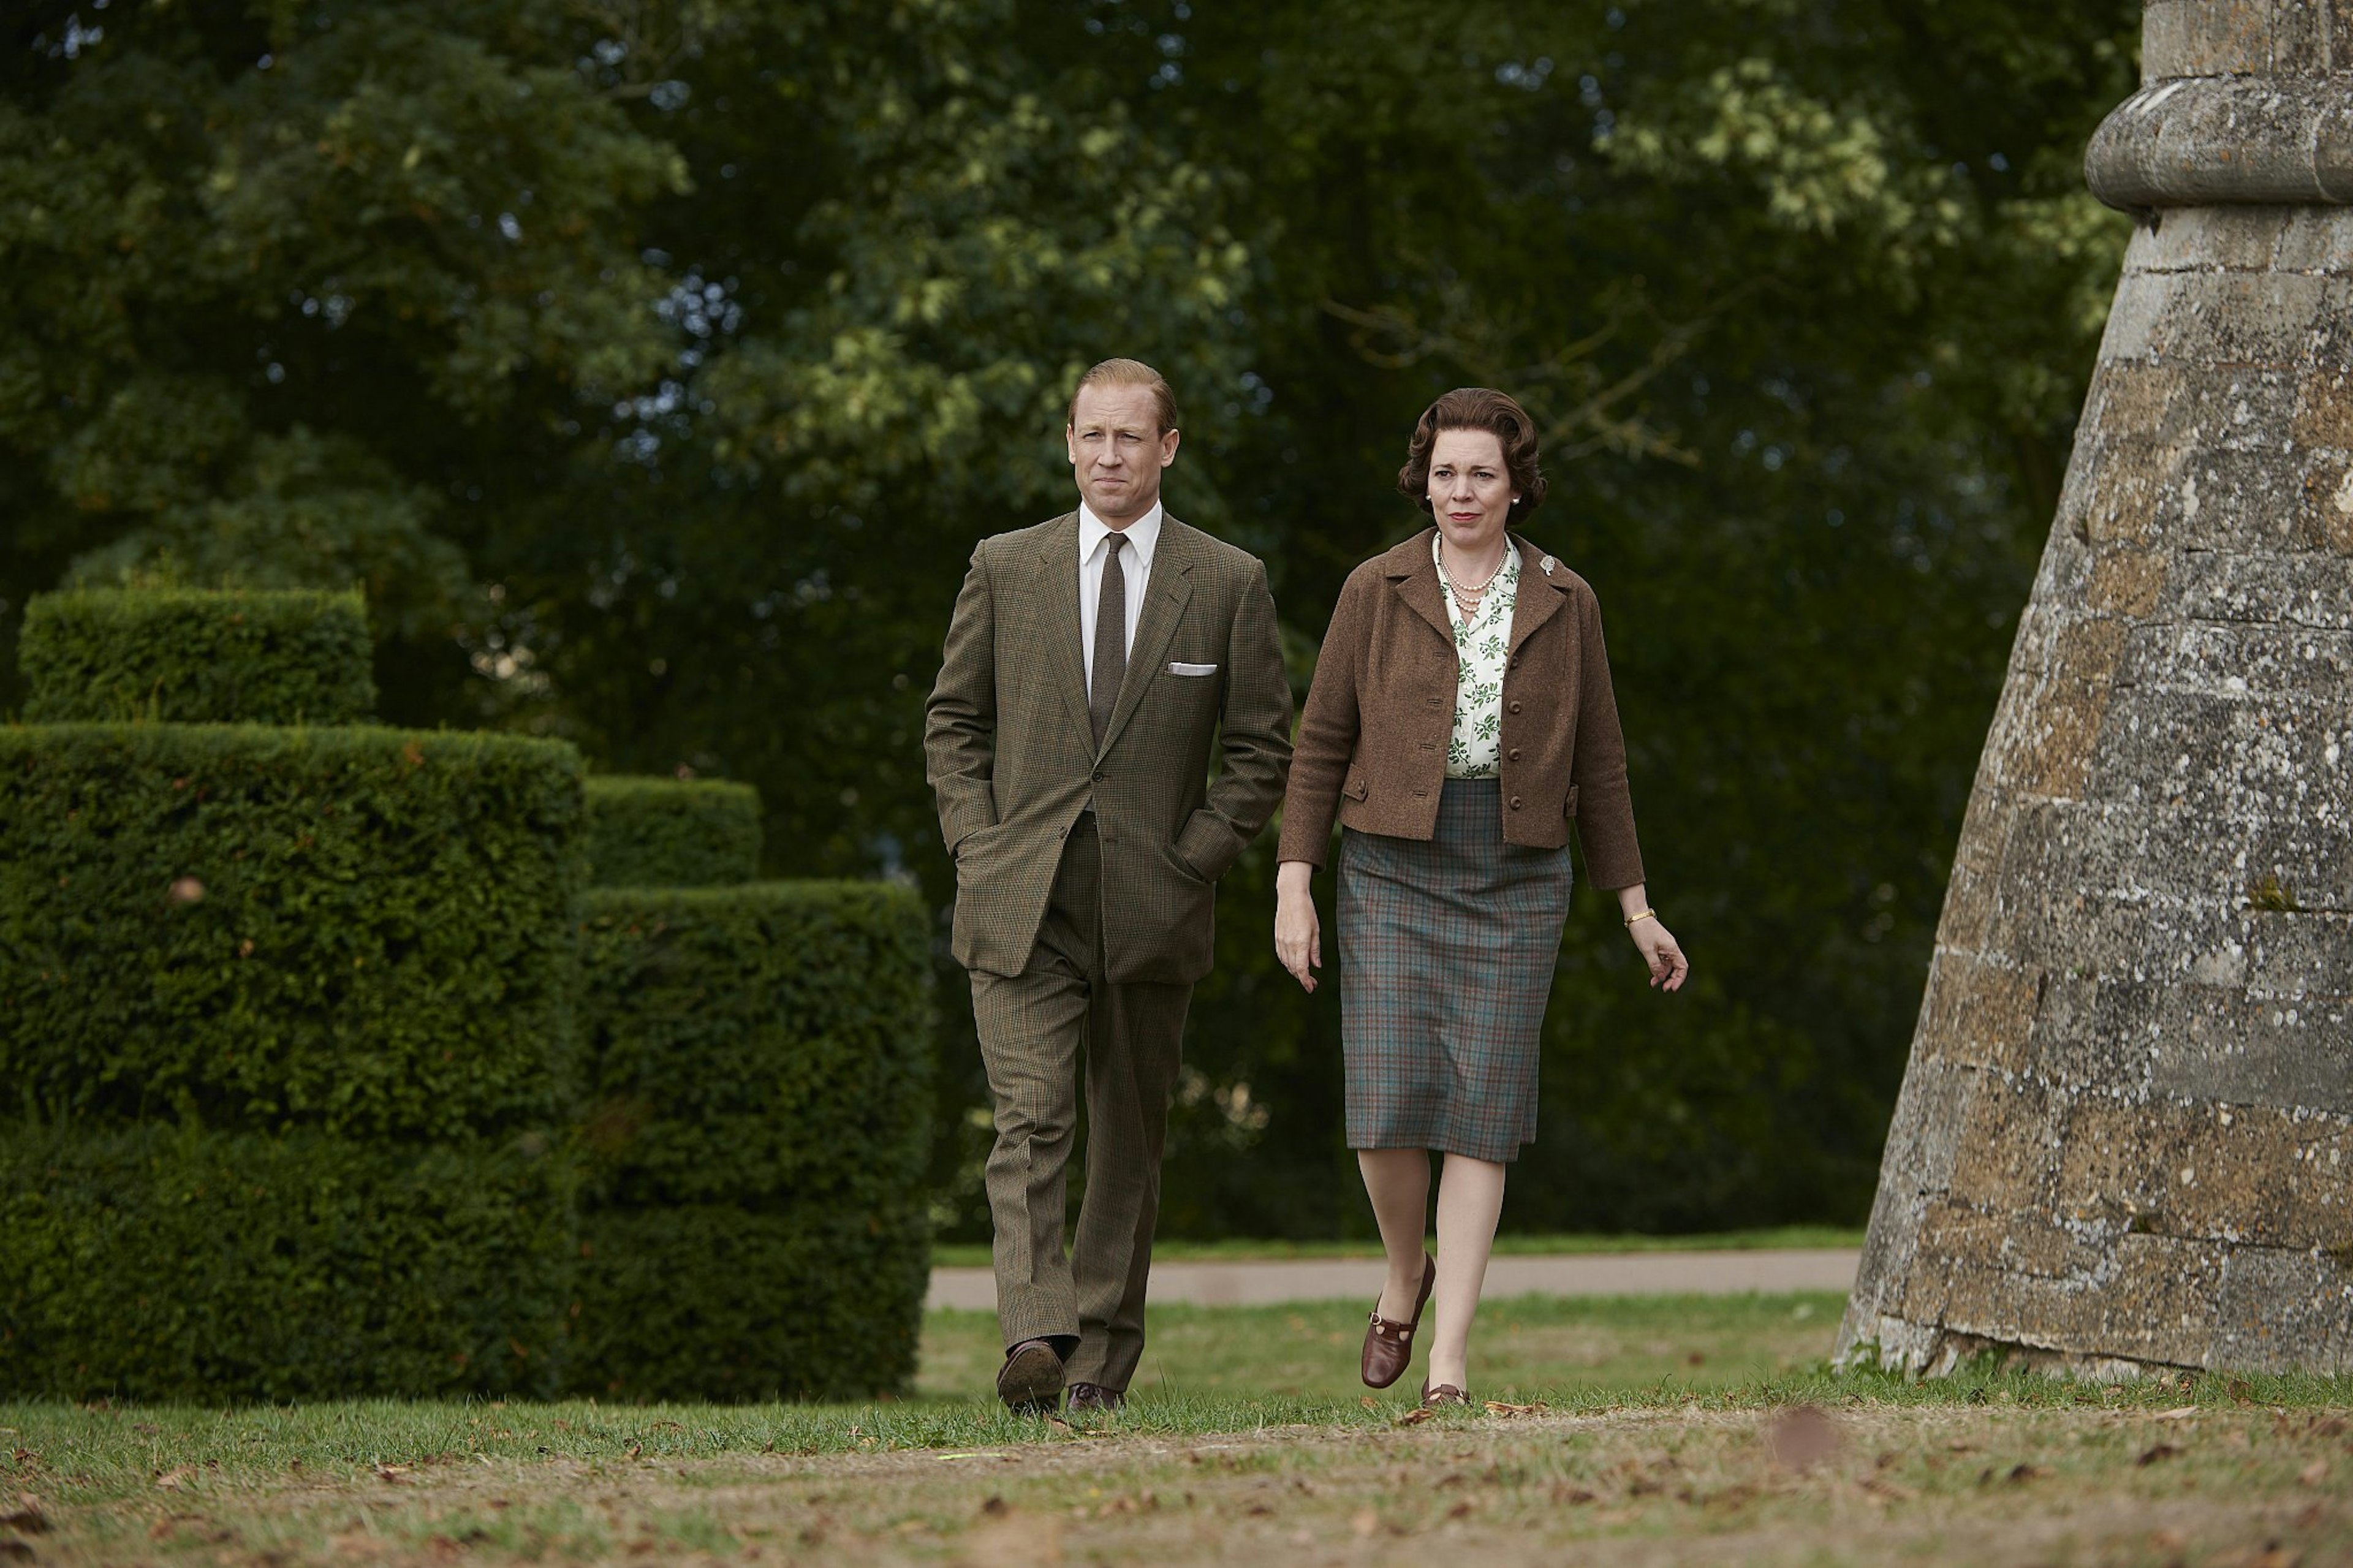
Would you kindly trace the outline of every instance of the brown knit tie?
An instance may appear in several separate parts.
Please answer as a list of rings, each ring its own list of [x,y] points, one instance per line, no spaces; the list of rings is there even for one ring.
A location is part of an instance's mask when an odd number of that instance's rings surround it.
[[[1121,560],[1122,535],[1110,532],[1102,577],[1095,628],[1090,700],[1090,712],[1095,745],[1100,752],[1121,688],[1126,662],[1125,632],[1126,587]]]

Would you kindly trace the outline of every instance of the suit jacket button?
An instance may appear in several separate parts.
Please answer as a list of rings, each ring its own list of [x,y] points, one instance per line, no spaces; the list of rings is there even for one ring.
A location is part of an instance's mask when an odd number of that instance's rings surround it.
[[[1522,752],[1520,748],[1512,748],[1508,753],[1508,760],[1515,762],[1521,760]]]
[[[1514,795],[1510,800],[1509,804],[1513,809],[1519,809],[1522,805],[1522,798]]]
[[[1093,782],[1098,783],[1106,782],[1106,774],[1101,771],[1095,771],[1092,776]]]
[[[1516,714],[1522,710],[1522,703],[1516,700],[1508,704],[1508,710]]]

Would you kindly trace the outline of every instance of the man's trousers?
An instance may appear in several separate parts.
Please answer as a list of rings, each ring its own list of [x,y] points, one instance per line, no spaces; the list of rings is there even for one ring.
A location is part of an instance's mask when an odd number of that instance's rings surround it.
[[[1168,1106],[1177,1070],[1191,984],[1109,983],[1103,976],[1101,856],[1093,816],[1087,813],[1067,837],[1047,910],[1028,965],[1018,977],[971,973],[979,1043],[994,1100],[996,1141],[985,1171],[994,1226],[994,1261],[1001,1330],[1008,1347],[1035,1337],[1054,1341],[1065,1355],[1067,1378],[1124,1392],[1135,1373],[1145,1340],[1145,1302]],[[1063,1244],[1067,1163],[1075,1134],[1078,1074],[1083,1058],[1088,1116],[1086,1184],[1075,1237],[1066,1258]]]

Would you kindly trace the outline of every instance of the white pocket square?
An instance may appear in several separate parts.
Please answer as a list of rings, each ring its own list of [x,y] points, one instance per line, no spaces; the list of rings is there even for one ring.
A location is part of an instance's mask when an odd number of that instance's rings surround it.
[[[1166,672],[1172,675],[1186,677],[1203,677],[1213,676],[1219,670],[1216,663],[1192,663],[1178,661],[1173,661],[1166,666]]]

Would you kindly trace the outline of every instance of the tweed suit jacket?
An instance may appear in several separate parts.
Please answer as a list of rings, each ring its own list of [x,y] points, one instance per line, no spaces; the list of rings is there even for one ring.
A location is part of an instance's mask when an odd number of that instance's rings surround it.
[[[1092,799],[1102,854],[1103,966],[1109,981],[1192,983],[1211,968],[1215,882],[1265,825],[1282,796],[1291,750],[1292,703],[1264,566],[1255,557],[1165,515],[1125,673],[1100,751],[1093,743],[1081,636],[1077,513],[981,542],[955,605],[926,715],[926,768],[958,879],[952,951],[967,969],[1015,976],[1029,963],[1066,837]]]
[[[1285,807],[1279,858],[1324,864],[1335,819],[1358,831],[1427,841],[1434,834],[1455,707],[1460,659],[1433,559],[1430,528],[1353,571],[1335,607],[1304,709]],[[1573,822],[1594,884],[1610,889],[1643,882],[1621,734],[1596,596],[1583,578],[1515,534],[1522,563],[1503,687],[1500,774],[1505,842],[1543,849],[1564,847]]]

